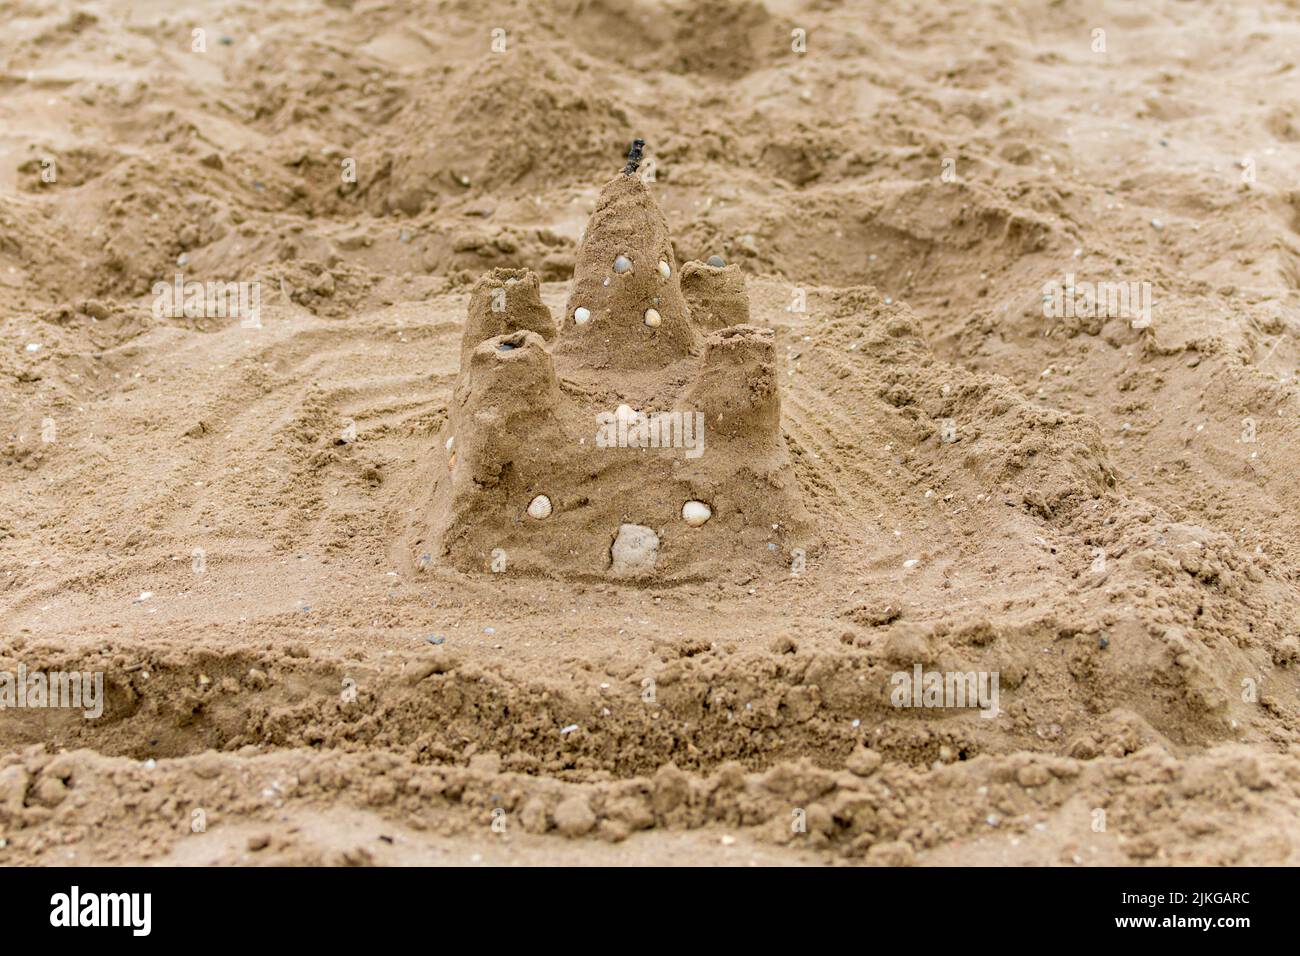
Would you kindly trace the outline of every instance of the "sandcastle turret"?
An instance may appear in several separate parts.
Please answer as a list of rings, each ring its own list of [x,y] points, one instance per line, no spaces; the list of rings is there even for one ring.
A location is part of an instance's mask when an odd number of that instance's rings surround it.
[[[541,301],[539,280],[536,274],[526,269],[495,268],[478,279],[471,291],[461,349],[462,367],[469,353],[480,343],[490,338],[519,330],[535,331],[548,345],[555,339],[556,326],[549,310]]]
[[[507,469],[522,472],[520,451],[545,438],[558,441],[562,436],[555,412],[562,400],[552,358],[539,334],[524,329],[486,340],[471,350],[468,370],[456,392],[450,422],[455,442],[450,450],[456,455],[450,466],[457,483],[471,482],[479,488],[494,486]]]
[[[705,431],[728,438],[748,437],[759,443],[780,441],[780,405],[773,332],[750,325],[738,325],[711,333],[706,337],[703,361],[699,374],[686,393],[683,405],[702,412]]]
[[[573,286],[561,324],[559,351],[581,351],[593,364],[614,368],[659,368],[689,355],[695,349],[697,339],[680,286],[680,277],[666,221],[647,186],[635,172],[640,153],[635,145],[626,170],[605,185],[582,238],[576,258]]]
[[[693,323],[698,331],[705,332],[731,326],[747,324],[750,320],[749,304],[741,269],[734,264],[719,266],[698,262],[686,262],[682,268],[681,287],[689,309]]]

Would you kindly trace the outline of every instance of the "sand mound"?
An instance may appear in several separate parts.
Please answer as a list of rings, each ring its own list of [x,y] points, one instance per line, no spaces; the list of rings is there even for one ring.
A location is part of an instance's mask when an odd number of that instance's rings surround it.
[[[776,17],[761,3],[745,0],[686,0],[665,6],[637,1],[593,0],[557,12],[550,26],[587,52],[634,70],[644,67],[647,55],[673,72],[733,80],[791,56],[791,27]]]
[[[524,47],[510,55],[486,53],[435,93],[417,98],[392,116],[391,125],[411,147],[393,151],[390,132],[381,133],[371,148],[384,157],[378,174],[361,192],[376,211],[397,211],[415,216],[424,206],[489,191],[499,195],[525,192],[540,183],[577,183],[596,176],[624,141],[627,115],[603,90],[598,76],[589,69],[577,69],[564,48]]]

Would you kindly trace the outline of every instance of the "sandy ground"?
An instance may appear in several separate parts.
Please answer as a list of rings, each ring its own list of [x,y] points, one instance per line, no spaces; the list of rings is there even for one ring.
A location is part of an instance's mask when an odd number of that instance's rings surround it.
[[[12,704],[0,711],[0,863],[680,864],[1290,864],[1300,859],[1300,429],[1300,190],[1300,10],[1288,2],[571,2],[546,3],[301,0],[72,3],[0,0],[0,671],[102,673],[103,715]],[[585,481],[556,471],[556,519],[530,527],[531,561],[495,574],[472,531],[501,510],[468,508],[470,551],[425,549],[419,528],[439,520],[472,286],[491,268],[532,269],[556,324],[568,322],[585,224],[635,136],[649,143],[643,177],[669,228],[675,266],[717,254],[744,273],[752,325],[771,331],[781,414],[771,457],[785,497],[760,504],[806,515],[799,542],[768,533],[758,503],[717,509],[697,539],[664,518],[665,574],[622,581],[545,535],[588,499],[637,519],[674,491],[655,473]],[[894,707],[891,679],[915,670],[997,674],[1001,710]],[[260,328],[229,315],[159,314],[155,285],[185,280],[258,283]],[[1044,286],[1068,278],[1149,288],[1150,316],[1047,314]],[[559,374],[562,392],[617,400],[644,384],[609,362]],[[745,455],[718,448],[718,467],[740,469]]]

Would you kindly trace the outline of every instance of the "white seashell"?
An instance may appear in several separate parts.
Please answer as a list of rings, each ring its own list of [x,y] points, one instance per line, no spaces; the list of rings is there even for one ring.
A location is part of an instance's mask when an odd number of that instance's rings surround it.
[[[446,440],[445,446],[446,450],[450,451],[453,447],[455,438],[452,436]]]
[[[549,498],[544,495],[537,495],[530,503],[527,510],[530,517],[539,520],[547,519],[552,513],[552,506]]]
[[[712,511],[709,505],[701,501],[691,500],[684,504],[682,510],[682,518],[690,527],[699,527],[706,523],[712,516]]]
[[[671,275],[671,269],[666,260],[660,260],[658,266],[660,274],[665,278],[669,278]]]
[[[652,308],[646,310],[644,320],[645,325],[652,328],[656,328],[660,326],[662,321],[660,314],[657,310]]]
[[[615,273],[625,273],[631,270],[632,265],[629,259],[623,255],[616,256],[613,266]]]
[[[576,325],[585,325],[590,319],[590,311],[584,307],[579,307],[575,309],[573,317]]]

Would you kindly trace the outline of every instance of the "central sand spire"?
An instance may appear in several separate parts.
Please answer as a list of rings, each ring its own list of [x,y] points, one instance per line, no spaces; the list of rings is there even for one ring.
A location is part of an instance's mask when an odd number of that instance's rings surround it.
[[[657,369],[686,357],[699,347],[696,332],[690,322],[666,220],[646,185],[635,172],[640,160],[639,139],[633,146],[625,171],[604,186],[577,253],[573,285],[562,324],[557,352],[579,351],[600,367],[632,369]]]

